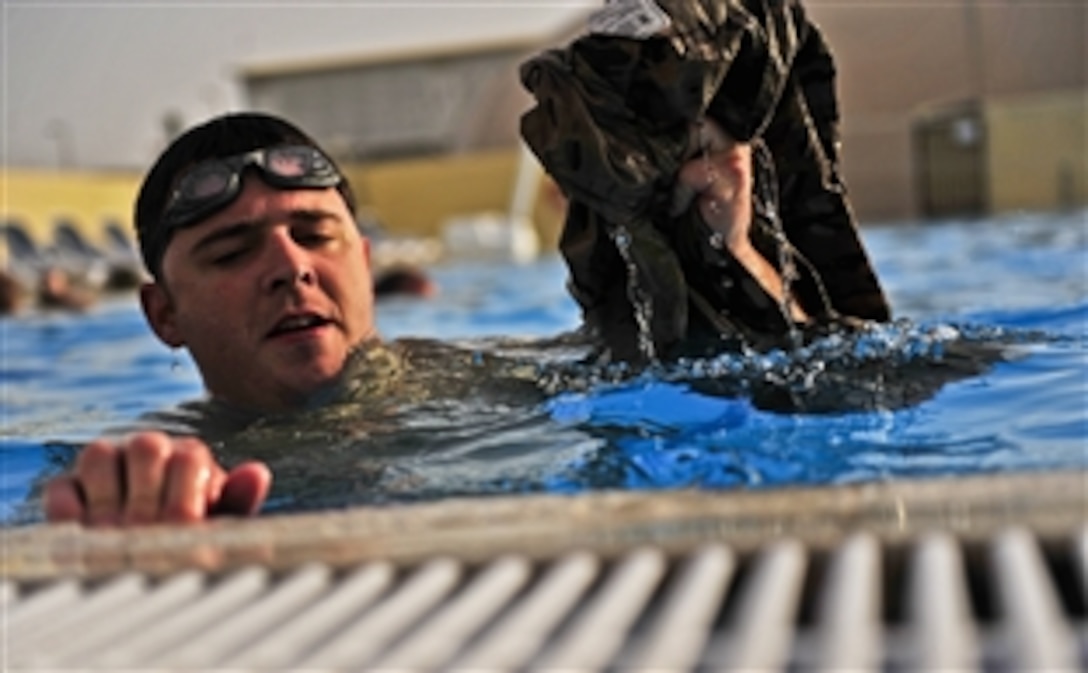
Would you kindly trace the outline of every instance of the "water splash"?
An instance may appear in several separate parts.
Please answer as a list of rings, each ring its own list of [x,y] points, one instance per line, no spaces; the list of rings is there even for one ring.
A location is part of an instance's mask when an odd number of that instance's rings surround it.
[[[773,157],[761,138],[753,143],[753,168],[755,185],[753,204],[754,214],[762,215],[762,221],[754,217],[754,222],[759,222],[772,237],[777,249],[778,267],[782,283],[782,294],[778,301],[778,308],[788,328],[788,336],[791,344],[795,347],[799,347],[803,340],[803,336],[792,319],[793,309],[796,302],[793,296],[792,285],[800,278],[794,257],[798,254],[786,236],[782,222],[779,216],[779,199],[777,177]]]
[[[656,351],[652,331],[653,306],[650,294],[644,291],[638,281],[638,269],[631,252],[631,234],[625,226],[621,225],[614,228],[611,232],[612,239],[625,264],[627,272],[627,295],[633,309],[638,331],[638,346],[640,355],[648,362],[656,362]]]
[[[865,409],[879,409],[886,405],[899,406],[893,400],[909,400],[909,396],[894,386],[918,386],[927,375],[934,391],[947,379],[970,374],[1005,356],[1012,345],[1039,338],[1039,334],[1022,334],[993,327],[959,326],[945,323],[923,324],[902,320],[891,323],[872,323],[857,331],[829,333],[795,348],[759,352],[749,349],[703,358],[687,358],[641,366],[624,363],[567,363],[540,369],[537,383],[549,394],[576,391],[599,391],[610,387],[666,382],[710,384],[714,390],[727,396],[748,397],[759,391],[787,395],[795,411],[834,403],[840,397],[844,408],[854,404]]]

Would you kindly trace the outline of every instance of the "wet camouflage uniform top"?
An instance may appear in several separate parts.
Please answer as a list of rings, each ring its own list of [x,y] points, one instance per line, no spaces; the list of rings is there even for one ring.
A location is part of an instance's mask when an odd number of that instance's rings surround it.
[[[785,238],[798,272],[791,294],[820,325],[841,323],[843,316],[886,321],[891,313],[859,237],[838,167],[839,124],[833,59],[822,37],[796,0],[657,0],[673,25],[668,34],[639,39],[598,34],[582,36],[565,48],[548,51],[522,64],[522,81],[538,102],[522,119],[523,137],[570,200],[560,247],[571,272],[570,288],[592,327],[616,359],[638,360],[649,355],[639,340],[638,317],[632,298],[650,308],[642,314],[649,324],[654,356],[666,358],[740,345],[775,346],[790,329],[781,309],[730,255],[712,245],[710,231],[692,208],[677,216],[669,213],[677,170],[698,148],[690,148],[691,124],[708,116],[736,140],[752,142],[755,178],[753,244],[782,272],[779,244]]]

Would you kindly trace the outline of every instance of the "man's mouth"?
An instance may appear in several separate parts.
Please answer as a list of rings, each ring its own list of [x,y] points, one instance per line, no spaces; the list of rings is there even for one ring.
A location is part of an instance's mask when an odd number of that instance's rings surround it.
[[[320,328],[330,324],[331,320],[316,314],[309,313],[303,314],[288,316],[280,320],[267,335],[268,339],[292,334],[301,333]]]

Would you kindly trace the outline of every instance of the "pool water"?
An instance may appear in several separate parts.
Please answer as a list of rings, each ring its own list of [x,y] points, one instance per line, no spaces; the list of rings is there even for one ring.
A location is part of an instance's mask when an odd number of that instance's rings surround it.
[[[378,430],[360,423],[264,428],[228,451],[227,461],[251,453],[270,462],[278,478],[268,510],[292,510],[459,495],[532,491],[575,492],[591,489],[760,488],[987,472],[1088,468],[1088,212],[870,226],[862,234],[900,321],[846,344],[819,343],[804,353],[724,357],[659,368],[633,376],[583,369],[554,351],[535,353],[532,340],[574,329],[580,312],[564,290],[565,268],[559,256],[547,256],[530,265],[443,265],[432,270],[442,292],[437,300],[392,300],[379,305],[379,328],[386,338],[418,336],[465,344],[466,353],[486,354],[494,345],[471,340],[502,335],[522,340],[502,344],[501,351],[535,364],[539,395],[512,401],[499,394],[403,407]],[[0,459],[0,521],[19,523],[40,518],[32,496],[34,482],[62,468],[80,442],[203,394],[198,376],[186,354],[170,352],[149,334],[132,295],[107,299],[87,314],[36,313],[0,321],[3,390]],[[958,341],[999,344],[1003,356],[975,373],[950,380],[909,405],[872,405],[821,413],[786,413],[764,409],[745,394],[718,395],[699,384],[729,376],[823,376],[836,358],[865,359],[872,372],[906,359],[941,362],[946,344]]]

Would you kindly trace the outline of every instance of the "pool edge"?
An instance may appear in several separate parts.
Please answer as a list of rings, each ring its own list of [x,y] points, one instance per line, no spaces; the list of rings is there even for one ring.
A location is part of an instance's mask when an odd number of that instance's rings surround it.
[[[710,542],[723,542],[740,551],[758,548],[774,538],[792,538],[815,548],[832,546],[853,532],[864,531],[888,543],[905,542],[931,532],[946,532],[962,540],[981,539],[1007,528],[1026,528],[1042,540],[1057,539],[1082,531],[1088,523],[1088,470],[942,478],[772,490],[599,492],[576,495],[527,495],[457,499],[309,513],[267,515],[248,519],[224,518],[193,526],[152,526],[134,529],[87,529],[73,524],[33,526],[0,530],[0,576],[15,582],[34,582],[66,577],[91,578],[129,571],[161,576],[189,568],[216,573],[253,564],[280,571],[314,561],[342,568],[381,558],[407,565],[440,555],[479,563],[507,553],[548,560],[574,550],[586,550],[609,558],[651,544],[671,553],[685,553]]]

